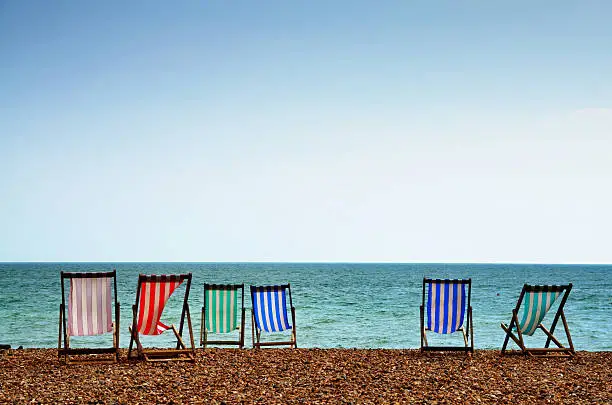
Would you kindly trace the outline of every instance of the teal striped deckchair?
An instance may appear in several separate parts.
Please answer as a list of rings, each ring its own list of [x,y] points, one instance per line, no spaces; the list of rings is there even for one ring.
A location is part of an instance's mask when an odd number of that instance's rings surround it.
[[[250,286],[252,305],[252,326],[253,348],[260,348],[264,346],[275,346],[288,345],[293,348],[297,348],[295,324],[295,308],[293,307],[291,293],[290,284],[285,285],[263,286]],[[261,336],[262,332],[279,332],[291,330],[291,336],[289,341],[275,341],[261,342]],[[288,307],[290,310],[292,323],[289,322]]]
[[[420,308],[421,332],[421,351],[463,351],[467,353],[473,353],[473,329],[471,299],[471,279],[455,280],[429,279],[424,277],[423,282],[422,304]],[[439,334],[451,334],[455,332],[461,332],[463,336],[463,346],[428,346],[426,331],[432,331]],[[425,324],[425,313],[428,317]]]
[[[204,349],[208,345],[233,345],[243,349],[244,345],[245,316],[244,297],[244,284],[228,284],[224,285],[210,284],[204,284],[204,304],[202,308],[202,317],[200,339],[200,344]],[[240,332],[237,340],[209,340],[209,334],[228,334],[237,330]],[[238,306],[238,297],[240,294],[241,306]],[[238,323],[238,313],[240,313],[240,326]]]
[[[506,333],[501,352],[503,354],[519,354],[547,356],[573,356],[575,352],[564,312],[564,306],[572,288],[571,284],[558,286],[552,285],[524,285],[515,308],[512,312],[512,318],[508,327],[502,322],[501,327]],[[537,329],[541,329],[547,337],[544,348],[526,348],[523,337],[525,335],[532,336]],[[559,297],[562,297],[549,331],[542,323],[547,313]],[[553,334],[560,317],[562,319],[569,347],[565,347]],[[506,350],[510,337],[519,346],[520,351]],[[552,341],[558,347],[549,347]],[[521,313],[521,304],[523,308]]]

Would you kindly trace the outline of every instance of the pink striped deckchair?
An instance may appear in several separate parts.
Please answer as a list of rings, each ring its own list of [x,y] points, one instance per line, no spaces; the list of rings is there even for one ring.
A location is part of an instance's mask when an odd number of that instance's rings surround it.
[[[63,358],[64,362],[79,362],[88,360],[117,362],[119,358],[119,327],[120,305],[117,301],[116,270],[110,272],[61,272],[62,303],[60,305],[60,315],[58,345],[58,357]],[[70,336],[87,336],[104,334],[113,332],[113,346],[104,348],[70,348]],[[112,354],[113,358],[94,356],[71,358],[70,355],[99,355],[102,354]],[[70,280],[70,285],[68,299],[66,305],[64,280]],[[112,304],[114,300],[115,318],[113,323]]]
[[[136,302],[133,308],[133,323],[129,329],[131,337],[128,353],[128,358],[137,357],[146,361],[185,360],[194,361],[194,352],[195,348],[188,302],[192,273],[176,275],[148,275],[140,274],[137,287]],[[165,305],[172,294],[186,279],[187,281],[178,332],[173,324],[168,326],[160,321]],[[176,349],[144,349],[141,343],[140,335],[159,335],[169,329],[173,331],[177,340]],[[187,348],[182,339],[183,325],[186,317],[190,336],[191,349]],[[133,342],[136,342],[137,355],[132,355]]]

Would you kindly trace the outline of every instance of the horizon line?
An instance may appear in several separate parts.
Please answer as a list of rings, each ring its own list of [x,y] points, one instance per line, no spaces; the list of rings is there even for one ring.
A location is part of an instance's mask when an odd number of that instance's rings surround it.
[[[47,263],[52,264],[72,263],[70,264],[89,263],[94,263],[105,264],[109,263],[126,264],[135,263],[184,264],[216,264],[220,263],[229,264],[446,264],[469,265],[570,265],[612,265],[612,262],[550,262],[528,261],[518,261],[514,262],[506,261],[476,261],[472,262],[466,261],[450,261],[446,262],[440,261],[298,261],[229,261],[225,260],[217,261],[170,261],[148,260],[136,261],[138,260],[100,261],[95,260],[89,261],[82,261],[72,260],[64,261],[24,260],[16,261],[0,261],[0,264],[21,264],[36,263],[43,264]]]

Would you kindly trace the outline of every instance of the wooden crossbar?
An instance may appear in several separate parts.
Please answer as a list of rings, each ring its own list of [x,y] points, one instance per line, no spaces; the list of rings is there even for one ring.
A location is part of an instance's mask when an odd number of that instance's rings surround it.
[[[72,355],[95,354],[110,354],[116,352],[116,348],[73,348],[63,349],[63,348],[59,350],[60,355]]]

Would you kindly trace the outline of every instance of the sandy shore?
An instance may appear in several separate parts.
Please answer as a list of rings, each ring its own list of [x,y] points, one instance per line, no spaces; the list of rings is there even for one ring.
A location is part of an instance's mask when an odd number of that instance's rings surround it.
[[[574,359],[535,359],[518,356],[501,358],[498,351],[476,351],[471,359],[459,354],[423,355],[417,350],[288,349],[259,350],[211,349],[198,351],[196,364],[179,362],[161,363],[127,362],[124,350],[120,364],[61,365],[53,349],[26,349],[7,352],[0,360],[0,403],[94,403],[117,404],[170,403],[263,403],[267,404],[282,403],[464,403],[468,402],[501,403],[612,403],[612,352],[579,352]]]

